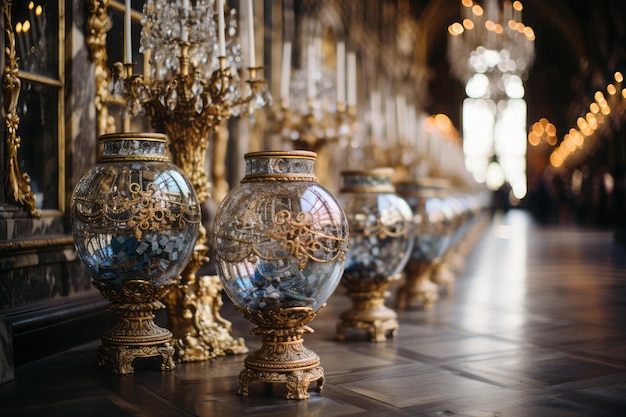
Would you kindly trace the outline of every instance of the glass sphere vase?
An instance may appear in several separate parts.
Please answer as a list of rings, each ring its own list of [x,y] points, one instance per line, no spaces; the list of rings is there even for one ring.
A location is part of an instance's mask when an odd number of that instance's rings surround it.
[[[110,361],[113,373],[124,374],[133,372],[132,362],[138,357],[162,356],[162,370],[173,369],[172,333],[154,322],[153,311],[165,307],[161,300],[175,283],[193,250],[200,222],[200,208],[193,188],[180,169],[171,163],[166,153],[166,135],[151,133],[117,133],[104,135],[99,139],[97,164],[79,180],[72,195],[71,206],[72,231],[78,256],[91,276],[93,285],[111,302],[109,309],[118,313],[118,322],[101,336],[102,344],[98,350],[98,361],[101,366]]]
[[[345,289],[352,302],[352,307],[341,313],[337,328],[337,339],[344,340],[348,329],[363,329],[367,331],[372,342],[384,342],[389,335],[395,336],[398,329],[397,313],[385,305],[385,299],[389,296],[388,287],[402,278],[402,271],[408,261],[413,245],[413,229],[411,208],[405,200],[396,194],[392,181],[394,170],[390,168],[379,168],[370,170],[342,172],[342,186],[339,197],[347,217],[350,230],[350,247],[341,284]]]
[[[286,383],[288,399],[307,399],[309,382],[317,381],[317,390],[321,389],[323,382],[323,371],[319,356],[303,345],[303,334],[313,331],[307,326],[337,287],[343,271],[349,242],[348,225],[344,212],[335,197],[319,183],[314,174],[315,153],[307,151],[271,151],[245,154],[246,172],[240,184],[229,192],[217,211],[213,229],[214,242],[219,275],[228,296],[247,319],[257,326],[251,333],[261,336],[261,348],[245,357],[245,366],[240,375],[239,395],[249,395],[249,383],[253,381]]]
[[[406,199],[413,211],[415,230],[413,249],[405,269],[405,280],[398,290],[397,295],[397,307],[402,310],[412,304],[417,304],[421,307],[427,309],[433,306],[439,298],[440,289],[438,283],[434,282],[434,275],[440,270],[443,258],[450,245],[453,227],[451,210],[442,195],[449,186],[449,181],[444,178],[421,178],[414,181],[406,181],[396,184],[396,189],[399,195]]]

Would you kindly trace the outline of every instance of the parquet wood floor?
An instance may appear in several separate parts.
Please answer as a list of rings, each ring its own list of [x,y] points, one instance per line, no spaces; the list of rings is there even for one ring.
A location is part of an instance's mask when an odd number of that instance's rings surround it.
[[[116,376],[97,366],[95,359],[97,342],[18,368],[16,380],[0,386],[0,416],[116,416],[236,416],[257,417],[318,416],[322,417],[437,416],[499,417],[510,416],[626,416],[626,249],[615,246],[611,231],[536,226],[523,212],[514,211],[494,218],[476,243],[452,293],[442,297],[430,311],[414,309],[400,312],[399,336],[384,343],[371,343],[356,333],[343,343],[333,339],[337,317],[350,304],[340,287],[311,324],[316,333],[305,336],[305,345],[319,354],[327,378],[322,393],[312,391],[309,401],[285,400],[278,385],[271,392],[261,383],[250,384],[250,397],[237,396],[238,375],[243,366],[243,355],[224,357],[200,363],[179,364],[173,372],[161,372],[151,359],[136,360],[134,375]],[[221,314],[233,322],[234,335],[244,337],[251,351],[259,346],[258,340],[247,332],[252,328],[226,300]]]

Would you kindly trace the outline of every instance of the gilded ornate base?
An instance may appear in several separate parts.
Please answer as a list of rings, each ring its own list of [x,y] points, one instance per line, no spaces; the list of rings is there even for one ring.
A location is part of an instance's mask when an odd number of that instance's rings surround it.
[[[354,282],[353,289],[348,288],[348,295],[352,301],[352,307],[341,313],[337,328],[336,337],[340,340],[344,340],[348,329],[364,329],[369,333],[371,342],[383,342],[387,340],[387,337],[395,337],[399,326],[396,312],[384,305],[385,300],[388,295],[387,289],[393,281],[400,279],[400,275],[396,275],[380,283],[365,285],[360,285],[359,290],[355,291],[354,287],[358,287],[354,280],[346,280],[343,285],[350,285],[349,282]]]
[[[164,300],[168,306],[168,326],[173,334],[173,344],[176,361],[183,362],[204,361],[215,357],[235,354],[244,354],[249,352],[242,338],[234,339],[231,334],[231,323],[220,316],[220,309],[223,304],[221,296],[222,286],[218,276],[202,276],[191,279],[187,279],[185,283],[178,284],[169,293]]]
[[[103,367],[108,361],[111,365],[111,371],[116,374],[127,374],[135,372],[132,363],[136,357],[151,357],[158,356],[162,356],[161,370],[172,370],[175,366],[173,359],[174,355],[174,350],[169,342],[165,342],[158,345],[150,346],[132,346],[112,345],[106,344],[103,338],[103,344],[98,348],[97,355],[98,364]]]
[[[249,383],[255,381],[271,383],[282,383],[287,385],[287,399],[296,399],[301,400],[310,398],[308,391],[309,386],[312,381],[317,381],[316,391],[322,391],[324,379],[324,370],[319,366],[320,362],[319,356],[309,349],[304,347],[301,339],[290,341],[280,341],[275,343],[264,341],[261,348],[257,351],[250,354],[245,360],[245,368],[240,374],[240,385],[237,391],[238,395],[249,396]]]
[[[113,303],[107,309],[118,312],[118,320],[113,328],[104,332],[101,337],[102,343],[97,352],[98,362],[101,367],[110,362],[112,372],[116,374],[127,374],[133,372],[132,362],[138,357],[145,357],[162,356],[161,370],[174,370],[174,350],[171,345],[172,335],[170,331],[159,326],[154,321],[154,310],[165,308],[164,304],[159,301],[169,290],[170,286],[162,286],[156,287],[150,282],[143,280],[132,280],[126,281],[119,287],[109,284],[105,281],[99,281],[93,280],[93,284],[104,296],[108,300]]]
[[[434,265],[432,276],[433,280],[439,287],[440,291],[444,294],[450,294],[453,292],[456,281],[456,278],[455,274],[446,261]]]
[[[108,361],[111,366],[111,371],[116,374],[128,374],[134,371],[132,364],[135,358],[162,356],[161,370],[174,370],[174,350],[171,345],[172,333],[154,323],[153,309],[164,308],[163,304],[157,301],[152,303],[126,305],[114,304],[109,309],[119,311],[118,321],[114,327],[106,332],[101,336],[102,344],[98,349],[97,356],[99,365],[104,366]]]
[[[324,380],[324,370],[320,366],[320,359],[317,354],[303,345],[303,334],[314,332],[311,328],[305,324],[314,318],[316,314],[312,309],[305,307],[294,307],[253,313],[248,310],[240,309],[248,319],[259,326],[251,331],[251,334],[260,335],[262,339],[262,344],[260,349],[249,354],[244,361],[246,367],[240,374],[240,385],[237,391],[239,395],[245,396],[249,395],[249,383],[255,381],[270,383],[285,383],[287,388],[287,399],[295,399],[302,400],[310,398],[308,391],[309,386],[312,381],[317,381],[316,391],[321,391]]]
[[[431,264],[415,262],[411,260],[407,265],[406,270],[406,277],[404,283],[399,287],[396,299],[397,307],[400,311],[414,304],[418,304],[422,309],[430,309],[436,302],[439,298],[439,286],[431,280],[432,268]]]

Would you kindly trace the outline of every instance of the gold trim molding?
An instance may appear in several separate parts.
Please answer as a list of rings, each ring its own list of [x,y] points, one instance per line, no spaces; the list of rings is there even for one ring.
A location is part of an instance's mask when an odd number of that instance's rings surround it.
[[[16,55],[14,34],[11,15],[12,11],[12,0],[3,0],[5,36],[5,64],[2,83],[4,102],[3,110],[4,114],[5,134],[6,146],[4,179],[5,195],[9,201],[21,207],[25,208],[32,217],[39,217],[40,213],[36,208],[36,198],[30,188],[30,178],[28,174],[20,172],[18,156],[18,152],[21,145],[21,138],[17,135],[20,119],[17,113],[17,107],[21,86],[21,82],[18,76],[18,59]]]
[[[109,0],[88,0],[87,5],[89,12],[86,25],[86,31],[87,35],[86,42],[90,52],[91,58],[94,62],[95,92],[95,96],[94,101],[96,109],[96,114],[97,136],[115,132],[115,121],[112,115],[109,114],[108,103],[113,102],[113,97],[109,90],[109,85],[112,78],[111,72],[107,64],[108,56],[106,47],[107,39],[107,32],[112,28],[112,22],[107,12],[109,5]]]

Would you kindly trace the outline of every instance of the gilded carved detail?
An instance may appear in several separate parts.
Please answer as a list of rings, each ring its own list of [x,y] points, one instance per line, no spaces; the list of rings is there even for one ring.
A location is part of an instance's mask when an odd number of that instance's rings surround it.
[[[94,62],[95,90],[95,99],[97,131],[98,136],[115,131],[115,123],[113,117],[109,114],[107,105],[112,98],[109,88],[111,81],[111,72],[108,67],[107,62],[108,57],[106,48],[107,32],[111,29],[112,23],[107,11],[109,0],[88,0],[87,5],[90,12],[87,19],[86,29],[87,37],[86,42],[90,52],[91,58]]]
[[[4,180],[6,198],[11,202],[26,209],[32,217],[39,217],[39,212],[36,208],[35,196],[31,191],[29,174],[20,172],[18,155],[18,151],[21,145],[21,138],[17,135],[20,119],[17,113],[17,107],[21,86],[21,82],[18,76],[18,59],[16,55],[14,34],[11,15],[12,9],[12,0],[3,0],[5,36],[5,64],[2,84],[4,100],[3,114],[4,114],[6,146]]]

